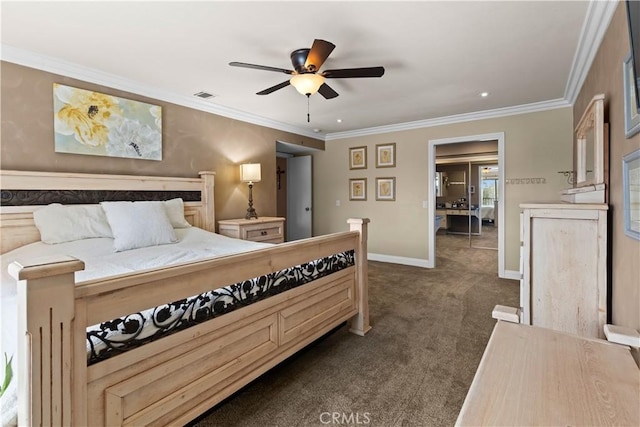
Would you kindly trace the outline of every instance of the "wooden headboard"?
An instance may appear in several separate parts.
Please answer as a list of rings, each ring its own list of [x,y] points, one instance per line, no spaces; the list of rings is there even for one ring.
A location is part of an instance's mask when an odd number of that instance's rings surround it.
[[[185,202],[185,218],[193,225],[209,231],[215,231],[214,197],[214,172],[199,172],[200,178],[189,178],[119,175],[18,171],[0,170],[0,189],[5,190],[38,191],[83,190],[129,191],[200,191],[200,201]],[[43,205],[30,204],[18,206],[0,206],[0,254],[16,248],[40,240],[40,234],[34,223],[33,212]],[[44,204],[56,202],[50,199]]]

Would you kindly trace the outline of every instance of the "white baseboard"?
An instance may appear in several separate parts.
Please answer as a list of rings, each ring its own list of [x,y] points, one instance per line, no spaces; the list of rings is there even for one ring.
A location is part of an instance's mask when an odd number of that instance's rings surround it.
[[[404,257],[389,255],[382,254],[368,253],[368,260],[392,263],[413,266],[426,268],[430,268],[429,261],[425,259],[421,259]]]
[[[511,270],[506,270],[505,269],[503,277],[502,275],[501,278],[516,280],[518,280],[518,282],[521,278],[521,275],[519,271]]]
[[[389,255],[372,253],[368,253],[368,260],[413,266],[425,268],[434,268],[430,265],[429,260],[424,259],[412,258]],[[521,276],[520,272],[513,270],[505,270],[503,275],[500,275],[501,278],[520,281]]]

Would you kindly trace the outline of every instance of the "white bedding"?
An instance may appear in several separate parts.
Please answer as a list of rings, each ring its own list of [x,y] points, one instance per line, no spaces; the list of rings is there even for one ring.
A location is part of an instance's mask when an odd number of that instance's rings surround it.
[[[194,227],[174,230],[179,240],[177,243],[143,248],[120,252],[114,252],[112,238],[95,238],[50,245],[39,242],[33,243],[1,255],[0,256],[2,272],[0,287],[0,315],[2,335],[0,342],[0,354],[16,354],[17,340],[17,317],[16,282],[8,273],[8,265],[15,260],[26,260],[59,254],[72,256],[85,262],[85,270],[75,273],[76,282],[79,282],[191,261],[253,250],[273,246],[266,243],[259,243],[229,238]]]
[[[481,206],[481,219],[485,219],[494,220],[494,206]]]

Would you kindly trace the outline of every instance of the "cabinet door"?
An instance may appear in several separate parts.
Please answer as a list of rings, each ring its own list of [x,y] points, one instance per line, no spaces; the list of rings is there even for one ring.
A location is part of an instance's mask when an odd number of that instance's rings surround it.
[[[524,292],[529,292],[529,302],[524,301],[529,310],[530,324],[575,334],[586,337],[603,337],[602,329],[606,319],[606,212],[579,210],[574,211],[566,210],[541,209],[525,211],[523,221],[525,221]],[[528,220],[530,227],[525,227]]]

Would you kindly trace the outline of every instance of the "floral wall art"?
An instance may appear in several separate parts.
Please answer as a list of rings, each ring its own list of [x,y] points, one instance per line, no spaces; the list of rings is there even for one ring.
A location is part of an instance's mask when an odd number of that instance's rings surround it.
[[[153,160],[162,160],[162,110],[159,106],[53,83],[55,152]]]

